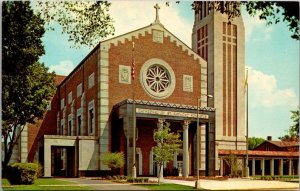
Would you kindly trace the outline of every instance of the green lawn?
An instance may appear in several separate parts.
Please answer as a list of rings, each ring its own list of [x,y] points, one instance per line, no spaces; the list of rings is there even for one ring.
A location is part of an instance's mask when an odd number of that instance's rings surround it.
[[[138,184],[136,185],[141,186],[149,189],[150,190],[196,190],[195,188],[188,186],[173,184],[161,183],[160,185],[156,184]]]
[[[76,183],[60,180],[55,179],[51,178],[40,178],[35,181],[34,184],[30,185],[10,185],[9,181],[6,180],[8,179],[2,179],[2,186],[3,190],[90,190],[93,188],[81,186],[75,186]],[[59,185],[57,186],[44,186],[46,185]],[[63,186],[58,186],[60,185],[65,185]],[[69,185],[71,186],[66,186]]]

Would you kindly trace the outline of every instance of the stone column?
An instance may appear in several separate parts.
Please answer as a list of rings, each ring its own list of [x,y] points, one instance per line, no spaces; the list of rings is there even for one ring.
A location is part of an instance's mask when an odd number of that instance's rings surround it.
[[[252,176],[255,176],[255,158],[253,158],[252,161]]]
[[[274,159],[271,159],[270,162],[270,170],[271,176],[274,176]]]
[[[262,172],[261,176],[265,176],[265,162],[264,158],[262,158],[261,163],[261,174]]]
[[[189,173],[189,158],[188,141],[189,143],[188,138],[188,130],[190,121],[185,120],[183,124],[183,177],[188,177]]]
[[[45,140],[44,145],[44,177],[51,177],[51,145],[49,145],[47,140]]]
[[[220,159],[220,176],[223,176],[223,160],[221,156]]]
[[[289,159],[289,170],[288,173],[290,177],[292,174],[292,161],[293,160]]]
[[[280,162],[279,169],[280,167],[279,171],[279,175],[282,176],[283,174],[283,159],[280,159]]]
[[[165,121],[164,119],[158,119],[157,128],[158,126],[158,131],[162,131],[163,127],[163,125]],[[163,165],[161,165],[159,169],[158,167],[158,172],[156,173],[160,173],[158,175],[158,178],[159,176],[161,180],[163,177]],[[159,142],[158,144],[159,148],[161,145]]]

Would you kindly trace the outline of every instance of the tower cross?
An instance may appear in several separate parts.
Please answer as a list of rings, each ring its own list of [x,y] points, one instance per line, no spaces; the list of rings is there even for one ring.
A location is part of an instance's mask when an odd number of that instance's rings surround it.
[[[156,10],[156,16],[155,23],[159,23],[160,22],[159,19],[159,10],[160,8],[158,4],[157,3],[154,7]]]

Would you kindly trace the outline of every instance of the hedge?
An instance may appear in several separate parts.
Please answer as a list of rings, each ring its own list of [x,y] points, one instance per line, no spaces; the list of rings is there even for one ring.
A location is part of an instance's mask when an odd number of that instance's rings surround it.
[[[34,180],[36,180],[38,175],[39,167],[37,163],[14,163],[8,165],[8,179],[11,184],[33,184],[34,182]]]

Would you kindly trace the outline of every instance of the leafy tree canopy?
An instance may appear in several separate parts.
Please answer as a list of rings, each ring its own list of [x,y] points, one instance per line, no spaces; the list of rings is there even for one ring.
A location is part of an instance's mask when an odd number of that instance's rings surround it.
[[[291,118],[293,123],[289,128],[287,131],[287,134],[281,137],[279,137],[280,140],[285,141],[299,141],[299,107],[297,110],[293,111],[290,112],[292,113]]]
[[[248,149],[251,150],[252,150],[261,144],[265,141],[265,139],[256,137],[249,137],[248,140]]]
[[[109,13],[109,10],[111,3],[107,1],[43,1],[39,1],[37,5],[37,10],[48,25],[51,21],[55,21],[62,27],[63,33],[67,33],[69,36],[69,41],[74,42],[74,47],[78,47],[81,45],[93,46],[101,40],[109,35],[113,35],[115,30],[113,23],[114,22]],[[51,26],[50,29],[54,29]]]
[[[39,15],[33,13],[29,1],[20,2],[14,1],[6,1],[2,3],[2,67],[2,71],[4,75],[13,75],[22,71],[28,66],[37,61],[41,55],[45,54],[41,39],[45,31],[44,28],[44,21],[40,19]]]
[[[38,14],[34,14],[28,1],[7,1],[2,4],[3,10],[2,27],[3,25],[2,64],[3,69],[2,76],[2,137],[4,141],[4,151],[5,153],[3,167],[3,171],[6,168],[12,154],[13,148],[19,137],[26,123],[34,123],[35,119],[42,118],[50,99],[53,95],[55,89],[54,78],[54,73],[48,73],[48,69],[42,64],[37,62],[40,56],[44,54],[44,50],[41,39],[45,31],[43,27],[43,21]]]

